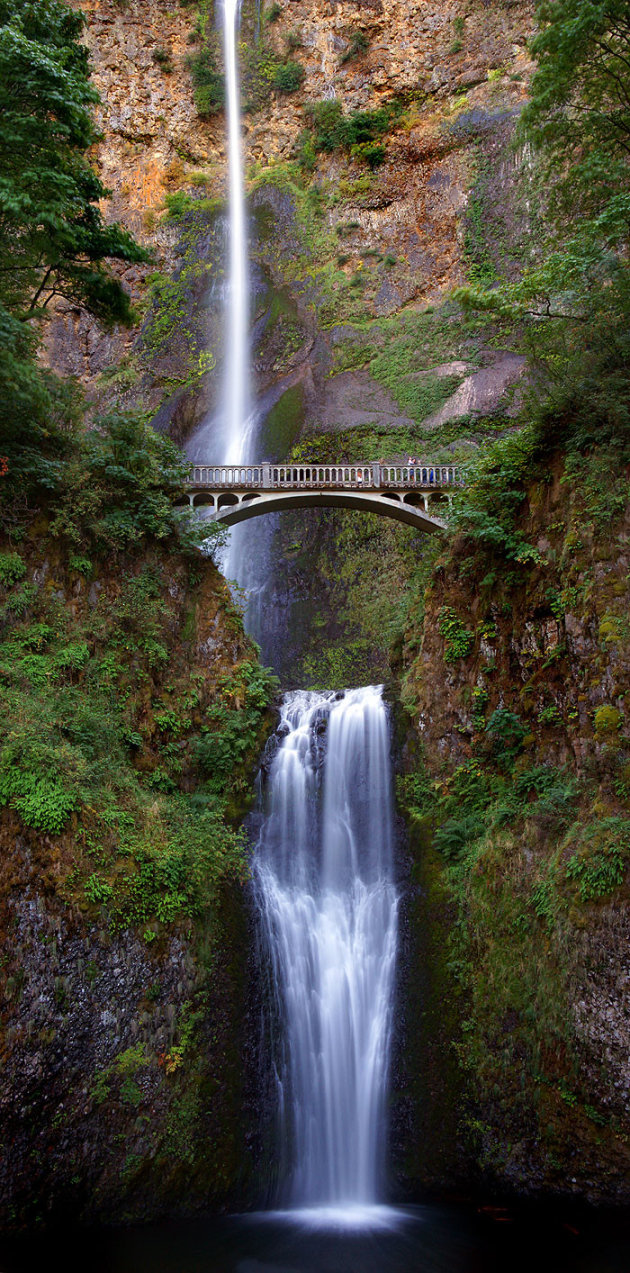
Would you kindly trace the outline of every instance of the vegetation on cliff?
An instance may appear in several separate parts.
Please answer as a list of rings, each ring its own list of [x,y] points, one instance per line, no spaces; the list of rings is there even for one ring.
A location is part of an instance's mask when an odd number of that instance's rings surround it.
[[[628,476],[630,461],[630,279],[626,256],[630,183],[627,157],[630,29],[625,5],[566,4],[539,5],[541,29],[532,46],[539,60],[521,130],[536,155],[530,181],[538,197],[527,270],[484,293],[478,286],[459,292],[464,303],[489,310],[511,329],[518,325],[530,354],[531,382],[518,432],[486,448],[471,469],[452,519],[452,536],[410,608],[404,649],[405,693],[425,740],[425,768],[412,768],[402,781],[401,796],[412,817],[430,827],[457,916],[449,941],[449,969],[461,996],[462,1020],[458,1049],[469,1095],[462,1114],[479,1163],[493,1178],[520,1188],[560,1190],[616,1199],[627,1197],[628,1129],[620,1055],[627,1049],[629,1024],[616,979],[630,860],[630,737],[628,729]]]

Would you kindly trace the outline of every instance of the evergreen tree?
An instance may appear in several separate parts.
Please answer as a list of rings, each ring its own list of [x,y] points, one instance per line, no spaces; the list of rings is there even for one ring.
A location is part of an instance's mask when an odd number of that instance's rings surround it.
[[[53,297],[60,296],[95,313],[101,321],[128,321],[130,314],[129,297],[104,263],[109,260],[140,261],[147,256],[123,227],[105,224],[98,203],[108,193],[85,156],[97,137],[92,117],[92,105],[99,99],[89,80],[88,53],[79,40],[85,19],[59,0],[0,0],[0,303],[21,319],[30,319],[43,312]]]

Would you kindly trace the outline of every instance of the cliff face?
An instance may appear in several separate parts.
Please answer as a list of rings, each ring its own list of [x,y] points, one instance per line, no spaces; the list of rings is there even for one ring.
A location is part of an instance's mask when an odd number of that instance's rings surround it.
[[[403,318],[440,302],[463,277],[470,246],[465,219],[471,186],[490,162],[503,214],[509,204],[518,161],[507,148],[513,121],[524,99],[530,67],[526,48],[532,5],[389,4],[293,3],[278,12],[244,6],[241,53],[244,105],[244,151],[252,209],[253,297],[258,392],[276,400],[297,383],[302,395],[292,433],[376,426],[379,431],[415,429],[472,374],[498,366],[499,372],[467,387],[449,417],[474,415],[497,405],[521,368],[508,369],[492,349],[467,340],[458,324],[427,323],[427,348],[420,360],[400,362],[396,340],[409,335]],[[204,56],[221,68],[211,6],[172,8],[159,1],[76,0],[88,19],[86,37],[102,102],[96,114],[104,136],[93,158],[112,193],[106,214],[127,224],[156,253],[152,266],[126,271],[125,282],[148,317],[141,330],[103,335],[87,319],[60,308],[48,332],[49,357],[56,367],[81,377],[97,404],[117,399],[137,403],[177,431],[189,432],[216,399],[221,360],[220,289],[222,270],[221,202],[227,186],[223,112],[198,116],[189,61]],[[321,135],[318,109],[332,100],[354,124],[357,141]],[[291,93],[275,87],[278,66],[301,67],[303,82]],[[424,398],[414,410],[413,379],[424,375]],[[375,319],[384,322],[358,334],[351,325]]]
[[[400,800],[412,824],[412,879],[406,915],[401,1047],[396,1068],[395,1150],[400,1188],[484,1178],[499,1187],[627,1202],[630,1015],[625,873],[628,854],[628,562],[623,490],[607,503],[607,472],[575,473],[556,455],[523,504],[518,529],[532,551],[518,564],[489,556],[461,535],[446,552],[425,597],[422,582],[431,549],[409,532],[340,514],[285,519],[275,543],[279,657],[291,682],[339,684],[386,675],[388,646],[410,604],[398,667],[411,720]],[[528,90],[531,3],[292,0],[279,8],[243,7],[244,140],[251,233],[252,345],[257,394],[266,403],[265,454],[328,459],[417,455],[462,460],[513,426],[525,360],[492,323],[465,316],[447,297],[467,276],[488,281],[518,274],[529,212],[521,187],[525,158],[511,147],[515,122]],[[165,930],[153,945],[59,899],[52,880],[67,849],[25,833],[7,819],[7,920],[18,934],[20,958],[8,966],[7,1072],[43,1130],[36,1149],[22,1141],[16,1161],[38,1181],[47,1207],[43,1142],[69,1161],[59,1198],[67,1199],[75,1176],[86,1182],[85,1212],[145,1214],[186,1196],[233,1201],[243,1160],[242,1095],[233,1064],[248,1030],[243,999],[245,920],[231,883],[206,924]],[[139,310],[135,329],[102,333],[85,317],[60,307],[49,325],[46,353],[56,369],[79,376],[95,411],[114,403],[138,409],[182,442],[216,404],[221,380],[226,160],[222,111],[199,114],[188,58],[219,74],[221,63],[211,5],[170,7],[159,0],[75,0],[86,15],[103,138],[93,157],[112,192],[106,213],[125,222],[154,252],[153,262],[123,275]],[[197,665],[200,649],[225,672],[245,658],[241,635],[229,642],[213,585],[190,624],[216,624],[180,657]],[[28,1031],[34,1003],[45,1004],[21,1062],[15,1045]],[[291,92],[279,88],[278,70],[297,64]],[[89,1063],[80,1066],[73,1035],[83,1035]],[[85,1175],[72,1158],[85,1140]],[[40,967],[36,953],[43,944],[52,959]]]
[[[2,753],[0,924],[3,936],[1,1053],[2,1167],[0,1174],[0,1221],[4,1228],[63,1218],[123,1220],[225,1205],[259,1190],[257,1126],[265,1077],[257,1056],[256,981],[245,893],[247,871],[242,849],[224,815],[242,816],[251,787],[251,775],[270,722],[259,693],[251,707],[255,654],[212,562],[155,548],[104,561],[69,558],[40,517],[16,552],[3,553],[1,683],[8,723]],[[62,787],[75,811],[56,814]],[[29,806],[17,789],[37,792]],[[212,795],[202,780],[212,774]],[[250,1106],[256,1086],[256,1118]]]
[[[417,860],[437,926],[446,898],[451,912],[440,930],[445,944],[436,976],[450,976],[450,999],[459,1006],[461,1034],[454,1030],[464,1081],[460,1128],[485,1176],[502,1186],[535,1193],[553,1191],[608,1202],[628,1201],[630,999],[628,993],[627,867],[630,850],[628,810],[628,545],[627,478],[595,454],[579,462],[557,458],[545,465],[548,480],[531,485],[516,524],[532,551],[530,562],[513,567],[462,533],[437,563],[437,572],[406,632],[404,687],[423,763],[409,759],[413,778],[403,779],[402,795],[426,840]],[[440,826],[431,851],[425,837],[435,824]]]
[[[524,362],[489,324],[465,320],[447,296],[472,268],[504,275],[517,269],[527,209],[519,190],[522,156],[510,148],[514,125],[527,91],[532,4],[300,3],[256,6],[248,0],[242,14],[243,137],[250,219],[252,353],[256,396],[266,412],[260,448],[272,458],[285,458],[297,445],[305,458],[462,457],[513,420]],[[216,109],[200,116],[192,72],[195,63],[222,72],[220,41],[211,3],[176,8],[158,0],[81,0],[96,86],[102,98],[97,117],[104,136],[93,157],[112,192],[106,215],[123,220],[155,254],[151,265],[127,271],[124,277],[138,307],[138,325],[130,331],[101,332],[84,316],[59,308],[48,327],[47,348],[52,364],[81,378],[94,413],[114,404],[139,410],[180,443],[217,407],[222,385],[226,170],[225,123],[218,90]],[[276,532],[274,577],[269,603],[282,620],[273,651],[290,683],[314,679],[289,632],[319,624],[332,684],[383,676],[399,611],[386,581],[406,573],[408,553],[423,550],[409,532],[395,535],[367,518],[350,535],[345,515],[305,518],[307,551],[295,553],[296,534],[286,518]],[[357,616],[356,594],[367,577],[378,601],[367,637]],[[303,78],[294,92],[276,87],[278,68],[296,65]],[[341,135],[325,112],[331,104],[344,121]],[[329,600],[341,622],[329,622]]]

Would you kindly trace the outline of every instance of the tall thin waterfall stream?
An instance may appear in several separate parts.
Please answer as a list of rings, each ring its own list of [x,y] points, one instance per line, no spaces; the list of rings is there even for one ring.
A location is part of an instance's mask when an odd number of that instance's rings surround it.
[[[292,692],[283,701],[280,730],[282,737],[270,771],[268,805],[255,855],[255,875],[266,937],[271,955],[284,1033],[278,1076],[281,1140],[288,1159],[286,1198],[293,1206],[337,1209],[339,1219],[363,1220],[378,1200],[383,1181],[385,1131],[384,1114],[390,1042],[398,899],[393,879],[393,826],[390,787],[388,719],[380,690],[370,687],[338,693]]]

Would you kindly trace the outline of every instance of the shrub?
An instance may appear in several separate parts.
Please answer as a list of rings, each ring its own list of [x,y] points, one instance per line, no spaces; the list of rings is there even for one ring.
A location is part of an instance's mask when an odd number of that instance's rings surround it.
[[[613,734],[621,728],[622,718],[619,710],[610,705],[602,705],[595,710],[594,715],[594,728],[596,733],[600,735]]]
[[[297,91],[301,86],[305,77],[305,71],[303,66],[299,63],[288,59],[286,62],[278,66],[275,72],[272,83],[273,88],[282,93],[291,93]]]
[[[485,819],[477,814],[469,814],[462,817],[448,819],[435,831],[434,842],[436,847],[447,859],[453,861],[458,859],[469,845],[485,833],[486,827]]]
[[[99,422],[99,426],[84,435],[73,461],[66,466],[65,488],[51,523],[51,532],[84,547],[88,537],[98,549],[121,550],[140,543],[147,538],[180,540],[181,546],[190,546],[201,541],[208,532],[184,510],[174,508],[173,501],[182,488],[188,473],[188,467],[172,440],[158,434],[136,416],[113,412]]]
[[[166,74],[171,74],[173,70],[173,66],[170,55],[167,51],[161,48],[153,50],[152,57],[152,61]]]
[[[511,766],[523,747],[523,741],[526,735],[526,730],[518,715],[505,708],[497,708],[492,714],[486,726],[486,733],[491,741],[494,754],[498,762]]]
[[[26,565],[22,558],[15,552],[9,553],[0,553],[0,584],[7,588],[12,586],[16,582],[24,578],[26,571]]]
[[[380,144],[372,142],[352,146],[351,151],[351,156],[359,161],[367,163],[369,167],[373,170],[379,166],[384,162],[386,155],[386,151],[384,146]]]
[[[393,107],[385,106],[373,111],[356,111],[344,116],[340,101],[333,99],[318,102],[309,106],[308,111],[311,118],[314,135],[314,145],[316,150],[329,152],[339,149],[363,146],[373,143],[390,128],[395,112]]]
[[[288,32],[284,38],[286,47],[288,52],[292,52],[302,47],[303,45],[302,31],[296,29]]]
[[[364,32],[359,30],[352,33],[348,47],[340,57],[340,65],[343,65],[354,58],[366,52],[369,46],[369,36]]]
[[[630,853],[630,820],[615,816],[602,819],[599,823],[582,829],[580,846],[567,864],[566,878],[576,882],[581,900],[586,902],[596,900],[613,892],[622,882]]]
[[[225,102],[225,77],[217,70],[215,53],[210,47],[206,46],[198,52],[190,55],[187,59],[187,64],[190,70],[193,83],[196,109],[201,117],[209,116],[223,109]]]

